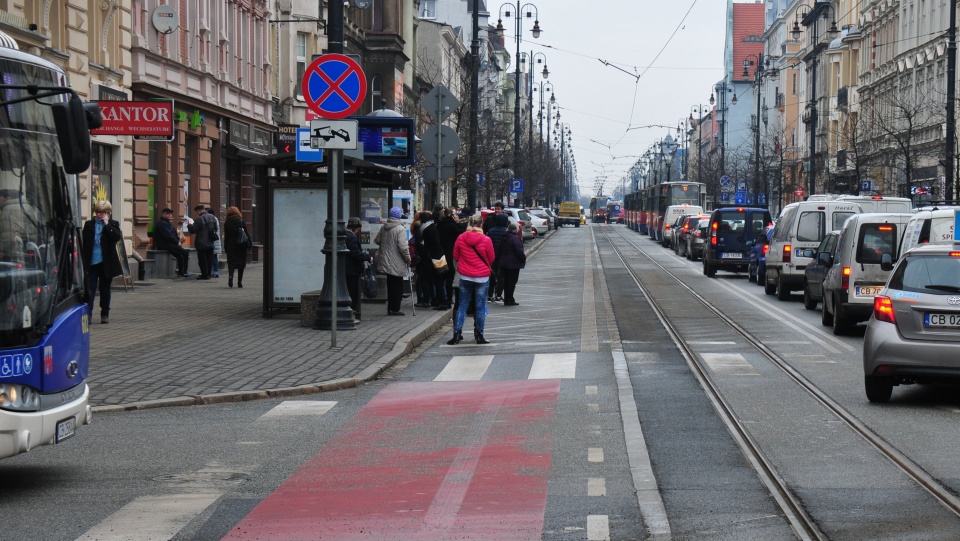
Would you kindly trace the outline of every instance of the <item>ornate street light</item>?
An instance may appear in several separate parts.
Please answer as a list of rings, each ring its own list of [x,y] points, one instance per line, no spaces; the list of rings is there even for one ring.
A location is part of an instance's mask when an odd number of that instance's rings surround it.
[[[521,90],[520,67],[521,59],[520,48],[522,29],[522,18],[534,19],[534,23],[531,33],[534,38],[539,38],[541,31],[539,24],[537,7],[531,3],[523,4],[518,0],[516,4],[515,29],[516,51],[515,74],[515,100],[514,123],[514,159],[513,170],[516,178],[520,162],[520,102]],[[503,3],[500,8],[501,18],[498,17],[497,30],[502,38],[504,34],[504,28],[502,24],[502,17],[511,17],[512,3]]]

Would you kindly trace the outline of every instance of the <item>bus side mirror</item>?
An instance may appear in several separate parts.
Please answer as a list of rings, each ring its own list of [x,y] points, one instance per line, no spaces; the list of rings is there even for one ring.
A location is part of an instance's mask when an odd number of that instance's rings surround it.
[[[882,270],[886,272],[892,271],[894,266],[893,263],[893,259],[892,254],[888,253],[882,253],[881,256],[881,260],[880,265]]]
[[[91,158],[91,147],[88,120],[91,113],[79,97],[74,94],[67,102],[55,103],[51,105],[52,112],[55,122],[58,140],[62,157],[64,171],[69,174],[79,174],[89,169]],[[99,121],[99,108],[97,108],[96,119],[89,119],[95,122]]]

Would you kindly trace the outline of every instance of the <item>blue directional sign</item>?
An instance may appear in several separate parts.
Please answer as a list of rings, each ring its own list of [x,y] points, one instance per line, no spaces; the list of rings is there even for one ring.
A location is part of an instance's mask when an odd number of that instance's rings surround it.
[[[863,192],[871,192],[872,190],[872,181],[870,180],[862,180],[860,183],[860,191]]]
[[[960,212],[955,211],[954,240],[955,241],[960,241]]]
[[[523,179],[515,179],[517,178],[511,180],[511,186],[510,191],[513,193],[523,193]]]
[[[729,192],[721,192],[720,197],[721,202],[728,203],[729,203],[730,199],[730,195]]]
[[[738,205],[743,205],[747,204],[747,197],[746,193],[741,191],[737,191],[735,195],[735,199],[734,203]]]
[[[323,149],[315,149],[311,147],[311,132],[310,128],[297,128],[296,161],[301,162],[323,162]]]
[[[738,180],[736,186],[737,191],[744,192],[747,190],[747,184],[745,180]]]
[[[764,191],[764,193],[759,193],[757,196],[757,203],[760,205],[766,205],[767,203],[767,195]]]
[[[482,185],[484,181],[484,173],[480,172],[481,173],[477,173],[477,183],[480,185]]]

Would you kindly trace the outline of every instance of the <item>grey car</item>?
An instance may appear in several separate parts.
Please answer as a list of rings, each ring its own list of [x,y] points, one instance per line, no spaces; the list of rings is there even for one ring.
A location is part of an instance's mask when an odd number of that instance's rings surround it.
[[[894,269],[891,254],[883,254],[881,265],[893,270],[886,284],[874,300],[873,314],[868,322],[864,340],[863,357],[866,396],[872,402],[885,402],[890,399],[893,386],[914,383],[960,383],[960,244],[923,244],[910,250],[902,256]]]

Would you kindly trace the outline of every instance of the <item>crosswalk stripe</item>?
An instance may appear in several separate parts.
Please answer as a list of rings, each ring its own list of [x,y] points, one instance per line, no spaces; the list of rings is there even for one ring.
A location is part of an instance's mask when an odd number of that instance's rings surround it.
[[[702,353],[702,358],[716,375],[755,376],[761,375],[757,371],[741,354],[713,353]]]
[[[185,526],[205,509],[220,497],[222,493],[186,493],[138,497],[80,536],[76,541],[166,541],[172,538]]]
[[[577,353],[556,353],[554,354],[536,354],[529,374],[528,379],[575,379],[576,375],[576,371]]]
[[[318,416],[324,414],[334,407],[338,403],[335,401],[313,401],[306,400],[302,401],[285,401],[279,404],[261,416],[258,420],[276,420],[277,418],[288,417]]]
[[[445,367],[434,379],[434,381],[480,381],[489,367],[494,357],[493,355],[478,355],[476,356],[456,356],[452,357]]]

